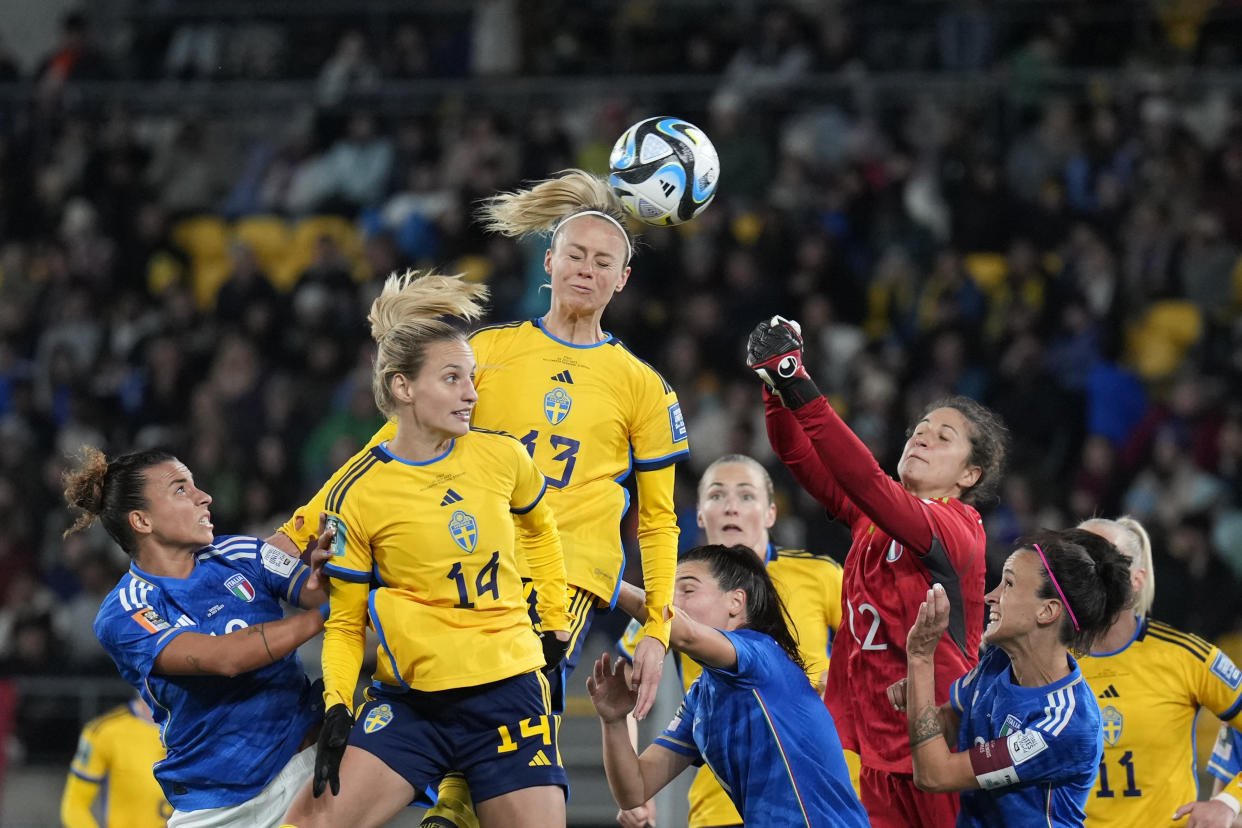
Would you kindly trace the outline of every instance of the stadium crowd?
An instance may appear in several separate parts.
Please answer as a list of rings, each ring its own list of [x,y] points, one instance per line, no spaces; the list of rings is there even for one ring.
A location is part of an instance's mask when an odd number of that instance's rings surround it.
[[[515,2],[477,2],[467,12],[348,25],[344,15],[274,21],[135,16],[125,38],[104,38],[85,16],[66,17],[61,43],[31,72],[0,54],[0,387],[0,675],[110,674],[115,670],[90,629],[100,602],[127,563],[101,530],[62,539],[61,479],[69,453],[86,443],[113,451],[168,445],[213,495],[216,523],[266,537],[381,425],[371,395],[366,311],[388,273],[421,264],[488,282],[498,320],[539,314],[542,247],[488,237],[469,219],[477,199],[571,166],[603,172],[611,143],[627,124],[667,107],[703,126],[720,152],[724,180],[714,205],[683,229],[645,228],[637,255],[640,273],[615,300],[603,324],[661,371],[680,396],[694,450],[679,484],[683,547],[695,543],[693,480],[721,453],[759,457],[776,477],[784,543],[843,556],[849,542],[779,465],[767,443],[755,382],[744,362],[745,335],[759,318],[781,311],[801,320],[816,381],[886,469],[894,466],[911,419],[944,394],[968,394],[997,410],[1013,432],[1011,465],[998,501],[982,509],[996,570],[1019,535],[1129,512],[1151,529],[1159,590],[1152,616],[1215,640],[1242,627],[1242,232],[1242,112],[1227,88],[1163,83],[1158,69],[1236,65],[1235,3],[1153,3],[1141,26],[1073,2],[919,4],[884,26],[882,5],[805,1],[759,12],[740,7],[695,30],[696,3],[680,4],[667,24],[646,3],[545,4],[538,19],[517,15]],[[449,97],[432,109],[395,115],[380,103],[386,83],[432,78],[483,78],[522,72],[551,76],[588,73],[715,75],[713,95],[692,101],[628,94],[623,76],[615,94],[522,112],[468,107]],[[314,77],[315,98],[268,130],[198,111],[153,113],[79,94],[80,84],[112,78],[175,85]],[[866,90],[868,74],[896,70],[967,72],[1008,80],[976,95],[877,98]],[[849,93],[814,91],[825,72],[852,80]],[[537,51],[527,33],[547,24]]]

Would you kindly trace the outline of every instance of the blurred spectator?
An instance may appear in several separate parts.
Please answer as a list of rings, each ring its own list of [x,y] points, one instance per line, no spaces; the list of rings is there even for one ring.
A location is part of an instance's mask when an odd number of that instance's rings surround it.
[[[318,100],[321,106],[331,108],[346,102],[349,97],[373,93],[377,88],[381,78],[379,67],[371,59],[366,38],[360,31],[351,28],[342,35],[335,52],[324,64],[319,74],[318,87]]]
[[[41,61],[34,74],[41,93],[45,95],[55,94],[66,84],[73,81],[85,81],[105,79],[110,76],[111,70],[106,59],[97,48],[92,39],[87,17],[81,11],[73,11],[64,15],[61,21],[59,40],[50,54]]]

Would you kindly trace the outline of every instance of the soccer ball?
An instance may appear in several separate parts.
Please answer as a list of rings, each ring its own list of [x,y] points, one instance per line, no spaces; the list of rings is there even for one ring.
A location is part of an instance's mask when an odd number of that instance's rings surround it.
[[[654,225],[675,225],[690,220],[703,211],[713,199],[719,182],[720,165],[716,149],[703,131],[687,121],[673,117],[652,117],[639,122],[625,130],[611,151],[609,184],[629,212],[643,222]]]

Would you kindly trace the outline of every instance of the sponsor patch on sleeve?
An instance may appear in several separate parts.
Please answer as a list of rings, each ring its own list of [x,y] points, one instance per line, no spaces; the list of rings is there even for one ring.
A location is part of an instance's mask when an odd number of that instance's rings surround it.
[[[261,557],[264,568],[278,576],[287,578],[295,569],[299,563],[299,559],[278,548],[267,543],[263,543],[261,549]]]
[[[1242,683],[1242,672],[1224,652],[1218,652],[1210,671],[1219,678],[1233,690],[1237,690]]]
[[[1032,729],[1026,729],[1011,733],[1006,739],[1010,756],[1015,767],[1031,759],[1048,748],[1045,738],[1037,731]]]
[[[335,533],[330,547],[332,552],[333,557],[345,557],[346,551],[347,527],[345,523],[339,516],[333,515],[327,517],[328,526],[335,529]]]
[[[165,630],[170,629],[172,625],[161,617],[153,608],[147,607],[143,607],[131,615],[131,618],[150,633],[156,633]]]
[[[671,436],[674,443],[685,441],[688,436],[682,412],[679,403],[674,403],[668,407]]]

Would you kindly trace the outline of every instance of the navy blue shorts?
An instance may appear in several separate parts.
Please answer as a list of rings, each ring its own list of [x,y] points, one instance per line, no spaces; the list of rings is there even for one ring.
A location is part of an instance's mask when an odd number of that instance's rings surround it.
[[[595,616],[604,608],[596,595],[578,587],[570,586],[568,590],[567,608],[571,623],[569,648],[559,670],[549,675],[552,691],[552,711],[559,716],[563,714],[565,703],[565,683],[580,659],[583,647]],[[529,614],[536,631],[541,629],[536,608],[537,594],[531,581],[525,580],[524,588]]]
[[[373,686],[367,689],[367,701],[358,712],[349,743],[376,756],[420,792],[452,770],[462,773],[476,802],[525,788],[556,784],[567,792],[567,779],[560,757],[557,739],[559,717],[551,714],[549,682],[538,670],[496,682],[473,687],[431,692]]]

